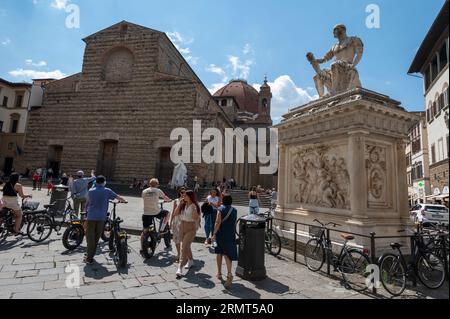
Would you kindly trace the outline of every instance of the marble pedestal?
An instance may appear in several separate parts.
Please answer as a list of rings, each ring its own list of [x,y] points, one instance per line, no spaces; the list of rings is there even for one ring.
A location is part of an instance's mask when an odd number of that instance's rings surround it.
[[[323,98],[292,110],[284,116],[282,122],[275,127],[279,129],[280,156],[279,179],[279,205],[276,217],[303,223],[313,223],[313,219],[341,224],[339,228],[346,231],[368,235],[373,232],[378,236],[399,236],[398,230],[410,226],[405,148],[409,130],[418,119],[406,111],[398,102],[378,93],[360,88],[333,96]],[[395,239],[377,240],[378,251],[387,247],[389,242],[402,242],[407,245],[407,240]],[[358,245],[370,248],[370,240],[357,236],[356,241]],[[293,226],[287,223],[283,226],[286,231],[292,230]],[[333,233],[333,238],[338,239],[340,233]]]

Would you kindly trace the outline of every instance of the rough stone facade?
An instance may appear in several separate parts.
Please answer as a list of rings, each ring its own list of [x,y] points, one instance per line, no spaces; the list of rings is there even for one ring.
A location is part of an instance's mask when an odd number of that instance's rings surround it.
[[[156,176],[166,183],[171,176],[173,165],[166,160],[171,147],[177,141],[169,141],[172,128],[179,127],[187,128],[192,133],[193,120],[202,120],[203,127],[217,127],[223,129],[234,125],[218,105],[175,47],[164,33],[123,21],[84,39],[86,44],[82,72],[46,85],[43,106],[31,110],[24,151],[24,160],[26,167],[33,169],[38,167],[51,166],[70,173],[80,169],[87,171],[94,169],[117,182],[129,183],[132,178],[141,179]],[[208,182],[228,177],[230,169],[224,165],[188,164],[189,177],[198,176],[200,181]]]

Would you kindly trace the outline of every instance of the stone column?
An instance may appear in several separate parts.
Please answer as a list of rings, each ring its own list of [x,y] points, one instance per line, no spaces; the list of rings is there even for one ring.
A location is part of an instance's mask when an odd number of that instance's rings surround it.
[[[279,147],[279,161],[278,184],[278,205],[281,209],[281,213],[284,214],[284,209],[286,205],[288,196],[287,195],[287,179],[286,167],[287,163],[286,162],[287,158],[286,153],[286,147],[284,144],[280,144]]]
[[[407,177],[406,175],[407,171],[405,150],[407,141],[403,140],[397,140],[396,145],[396,154],[395,158],[397,159],[396,167],[397,173],[397,182],[396,180],[398,196],[397,197],[397,207],[399,214],[401,218],[409,218],[408,193]]]
[[[350,202],[352,217],[356,219],[361,218],[367,218],[368,195],[367,184],[367,176],[365,156],[365,136],[369,134],[368,132],[364,131],[349,132],[348,157],[348,161],[347,165],[350,178]]]

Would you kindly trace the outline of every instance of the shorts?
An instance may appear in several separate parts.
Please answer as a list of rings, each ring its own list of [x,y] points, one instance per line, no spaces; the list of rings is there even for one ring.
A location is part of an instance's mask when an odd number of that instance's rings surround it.
[[[5,196],[3,198],[3,208],[7,208],[16,211],[21,211],[21,207],[19,204],[17,197],[13,197]]]
[[[153,219],[157,216],[143,215],[142,218],[143,225],[143,229],[145,229],[150,228],[151,225],[153,225]]]

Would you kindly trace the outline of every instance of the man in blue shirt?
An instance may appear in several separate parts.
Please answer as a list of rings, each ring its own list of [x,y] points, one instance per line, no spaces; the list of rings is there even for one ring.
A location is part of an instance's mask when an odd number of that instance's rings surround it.
[[[69,186],[69,190],[73,197],[74,209],[77,215],[80,211],[85,212],[88,191],[88,187],[89,183],[94,181],[96,178],[94,172],[95,171],[91,171],[91,178],[85,178],[83,171],[77,171],[77,179]]]
[[[94,258],[99,240],[103,231],[105,222],[106,222],[109,205],[109,201],[117,199],[122,203],[128,203],[125,199],[115,193],[110,189],[105,187],[106,185],[106,179],[103,175],[96,178],[96,187],[91,189],[88,193],[87,200],[87,227],[86,231],[87,249],[87,253],[85,259],[86,264],[91,264],[94,262]]]

